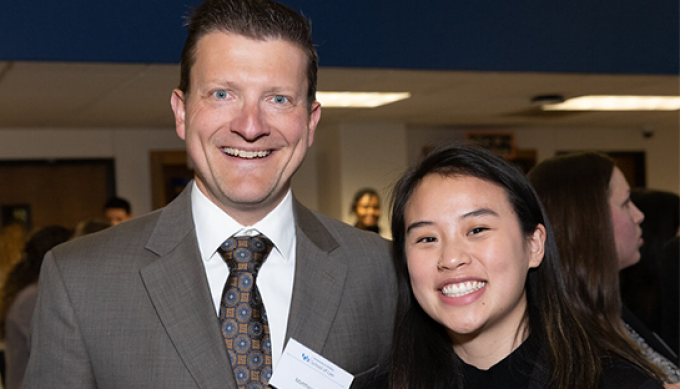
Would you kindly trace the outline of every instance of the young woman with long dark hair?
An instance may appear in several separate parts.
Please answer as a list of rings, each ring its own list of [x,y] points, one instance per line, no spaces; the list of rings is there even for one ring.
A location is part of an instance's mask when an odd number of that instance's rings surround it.
[[[502,158],[482,149],[467,145],[454,145],[435,150],[404,176],[395,187],[392,202],[392,228],[395,262],[400,285],[390,372],[391,389],[530,388],[661,388],[661,383],[636,361],[631,361],[605,342],[596,341],[587,322],[579,318],[564,282],[558,253],[551,227],[531,186],[521,173]]]

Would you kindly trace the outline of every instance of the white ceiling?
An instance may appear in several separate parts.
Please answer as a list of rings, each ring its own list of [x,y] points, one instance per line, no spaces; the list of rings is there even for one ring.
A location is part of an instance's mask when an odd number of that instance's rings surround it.
[[[567,97],[590,94],[679,95],[680,77],[674,76],[528,73],[428,71],[322,68],[319,72],[319,91],[377,91],[412,92],[410,99],[374,109],[324,109],[321,123],[344,122],[404,122],[411,126],[452,126],[505,128],[538,126],[564,127],[677,129],[680,121],[679,112],[622,112],[586,113],[543,112],[530,103],[533,96],[547,94],[561,94]],[[171,90],[178,84],[179,66],[169,65],[16,62],[0,62],[0,128],[155,128],[174,127],[174,121],[169,103]]]

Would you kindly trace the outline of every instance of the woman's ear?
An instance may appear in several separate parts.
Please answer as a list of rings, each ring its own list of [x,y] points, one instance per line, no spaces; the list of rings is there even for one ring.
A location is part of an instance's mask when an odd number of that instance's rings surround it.
[[[546,232],[545,228],[542,224],[538,224],[535,229],[532,235],[528,239],[528,245],[530,258],[529,259],[529,268],[534,268],[538,267],[541,263],[544,256],[544,248],[546,236]]]

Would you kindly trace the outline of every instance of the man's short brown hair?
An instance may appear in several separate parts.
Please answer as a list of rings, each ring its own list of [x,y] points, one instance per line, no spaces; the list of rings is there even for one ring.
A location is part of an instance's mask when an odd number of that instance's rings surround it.
[[[311,25],[307,19],[286,6],[270,0],[207,0],[196,9],[187,20],[188,34],[181,56],[180,69],[180,83],[178,88],[186,95],[189,91],[190,83],[190,72],[195,60],[197,42],[205,35],[214,32],[232,33],[259,40],[281,39],[297,45],[307,55],[307,75],[308,85],[307,104],[309,108],[316,99],[316,92],[318,61],[318,56],[311,40]]]

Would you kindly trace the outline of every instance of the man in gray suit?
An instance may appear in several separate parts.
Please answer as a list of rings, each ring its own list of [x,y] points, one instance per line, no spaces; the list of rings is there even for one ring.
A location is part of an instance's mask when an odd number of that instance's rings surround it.
[[[189,388],[218,389],[244,387],[236,384],[218,316],[229,269],[217,249],[230,236],[264,234],[275,245],[256,278],[270,329],[274,375],[286,342],[292,338],[354,375],[353,388],[372,388],[384,377],[390,349],[396,289],[387,241],[311,211],[296,201],[290,190],[290,181],[312,143],[321,110],[315,99],[317,59],[306,20],[291,10],[269,0],[208,0],[193,13],[181,61],[181,81],[171,98],[178,135],[186,142],[188,154],[196,171],[194,182],[166,208],[59,247],[46,256],[40,279],[38,306],[33,320],[31,354],[24,388]]]

